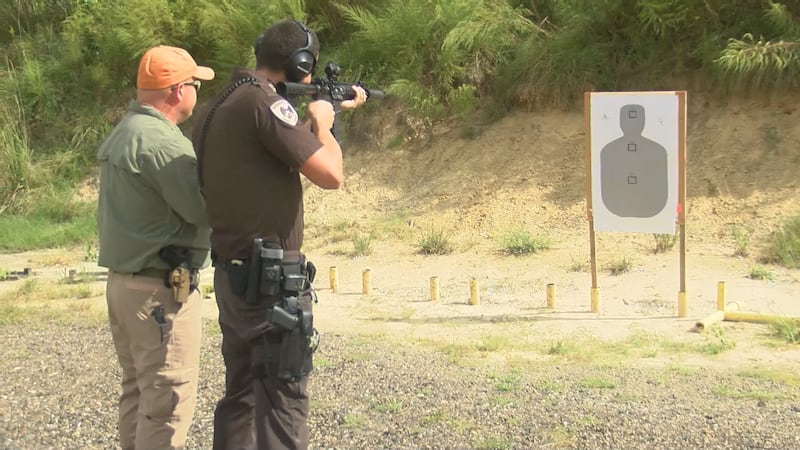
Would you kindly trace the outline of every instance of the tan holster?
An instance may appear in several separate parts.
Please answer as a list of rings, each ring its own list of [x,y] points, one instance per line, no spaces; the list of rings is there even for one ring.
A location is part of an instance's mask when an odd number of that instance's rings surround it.
[[[172,288],[175,301],[179,303],[185,303],[188,299],[190,292],[190,288],[191,278],[189,269],[182,267],[177,267],[171,271],[169,275],[169,283]]]

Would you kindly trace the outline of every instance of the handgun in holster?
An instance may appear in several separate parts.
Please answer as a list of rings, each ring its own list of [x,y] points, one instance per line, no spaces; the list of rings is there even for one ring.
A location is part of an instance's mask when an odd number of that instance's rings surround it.
[[[166,286],[172,289],[175,301],[179,303],[183,303],[187,301],[190,294],[197,286],[197,274],[190,269],[191,253],[189,249],[175,246],[168,246],[163,248],[159,251],[159,255],[171,268],[167,275],[165,282]]]
[[[317,269],[301,255],[288,256],[279,245],[256,238],[253,242],[250,261],[248,287],[246,298],[246,303],[265,305],[267,322],[279,329],[281,333],[281,339],[269,353],[268,358],[271,362],[269,373],[282,379],[296,380],[308,374],[312,368],[312,356],[319,342],[319,335],[313,327],[313,311],[302,309],[299,304],[301,295],[310,289]]]

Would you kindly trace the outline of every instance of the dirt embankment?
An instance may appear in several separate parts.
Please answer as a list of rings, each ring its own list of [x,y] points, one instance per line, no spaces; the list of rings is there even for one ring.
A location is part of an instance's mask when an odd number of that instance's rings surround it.
[[[405,214],[418,226],[435,223],[452,230],[463,238],[492,236],[504,229],[519,225],[566,234],[585,228],[585,158],[583,113],[531,113],[517,112],[482,129],[478,137],[471,140],[460,139],[458,130],[441,133],[428,145],[406,145],[393,149],[350,150],[346,159],[347,179],[345,187],[339,192],[325,192],[312,188],[308,190],[310,221],[362,219]],[[723,238],[735,224],[752,229],[754,245],[764,239],[787,217],[800,212],[800,187],[798,173],[800,166],[800,129],[797,125],[796,98],[786,98],[772,102],[716,101],[702,97],[694,99],[690,92],[688,122],[688,164],[689,230],[697,241]],[[395,137],[391,126],[382,135],[384,143]]]

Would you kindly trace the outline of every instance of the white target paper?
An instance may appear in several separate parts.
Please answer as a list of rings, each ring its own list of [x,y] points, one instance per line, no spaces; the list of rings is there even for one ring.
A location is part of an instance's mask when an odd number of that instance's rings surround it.
[[[678,95],[674,92],[643,92],[639,93],[591,93],[590,114],[590,143],[592,190],[591,207],[593,212],[594,230],[601,231],[661,233],[668,234],[674,233],[678,207],[679,109]]]

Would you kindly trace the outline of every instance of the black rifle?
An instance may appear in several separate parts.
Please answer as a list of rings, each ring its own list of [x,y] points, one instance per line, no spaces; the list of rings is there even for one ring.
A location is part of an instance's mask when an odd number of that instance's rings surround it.
[[[379,100],[384,97],[384,92],[376,89],[367,89],[359,83],[339,83],[338,78],[341,68],[334,62],[329,62],[325,68],[325,77],[320,77],[313,80],[310,84],[289,82],[278,82],[276,86],[277,93],[291,102],[299,97],[306,96],[310,96],[314,100],[326,100],[332,103],[337,114],[340,110],[340,105],[342,101],[355,99],[355,91],[351,88],[354,85],[364,88],[368,100],[374,99]],[[335,117],[331,132],[338,140],[337,131],[337,120]]]

